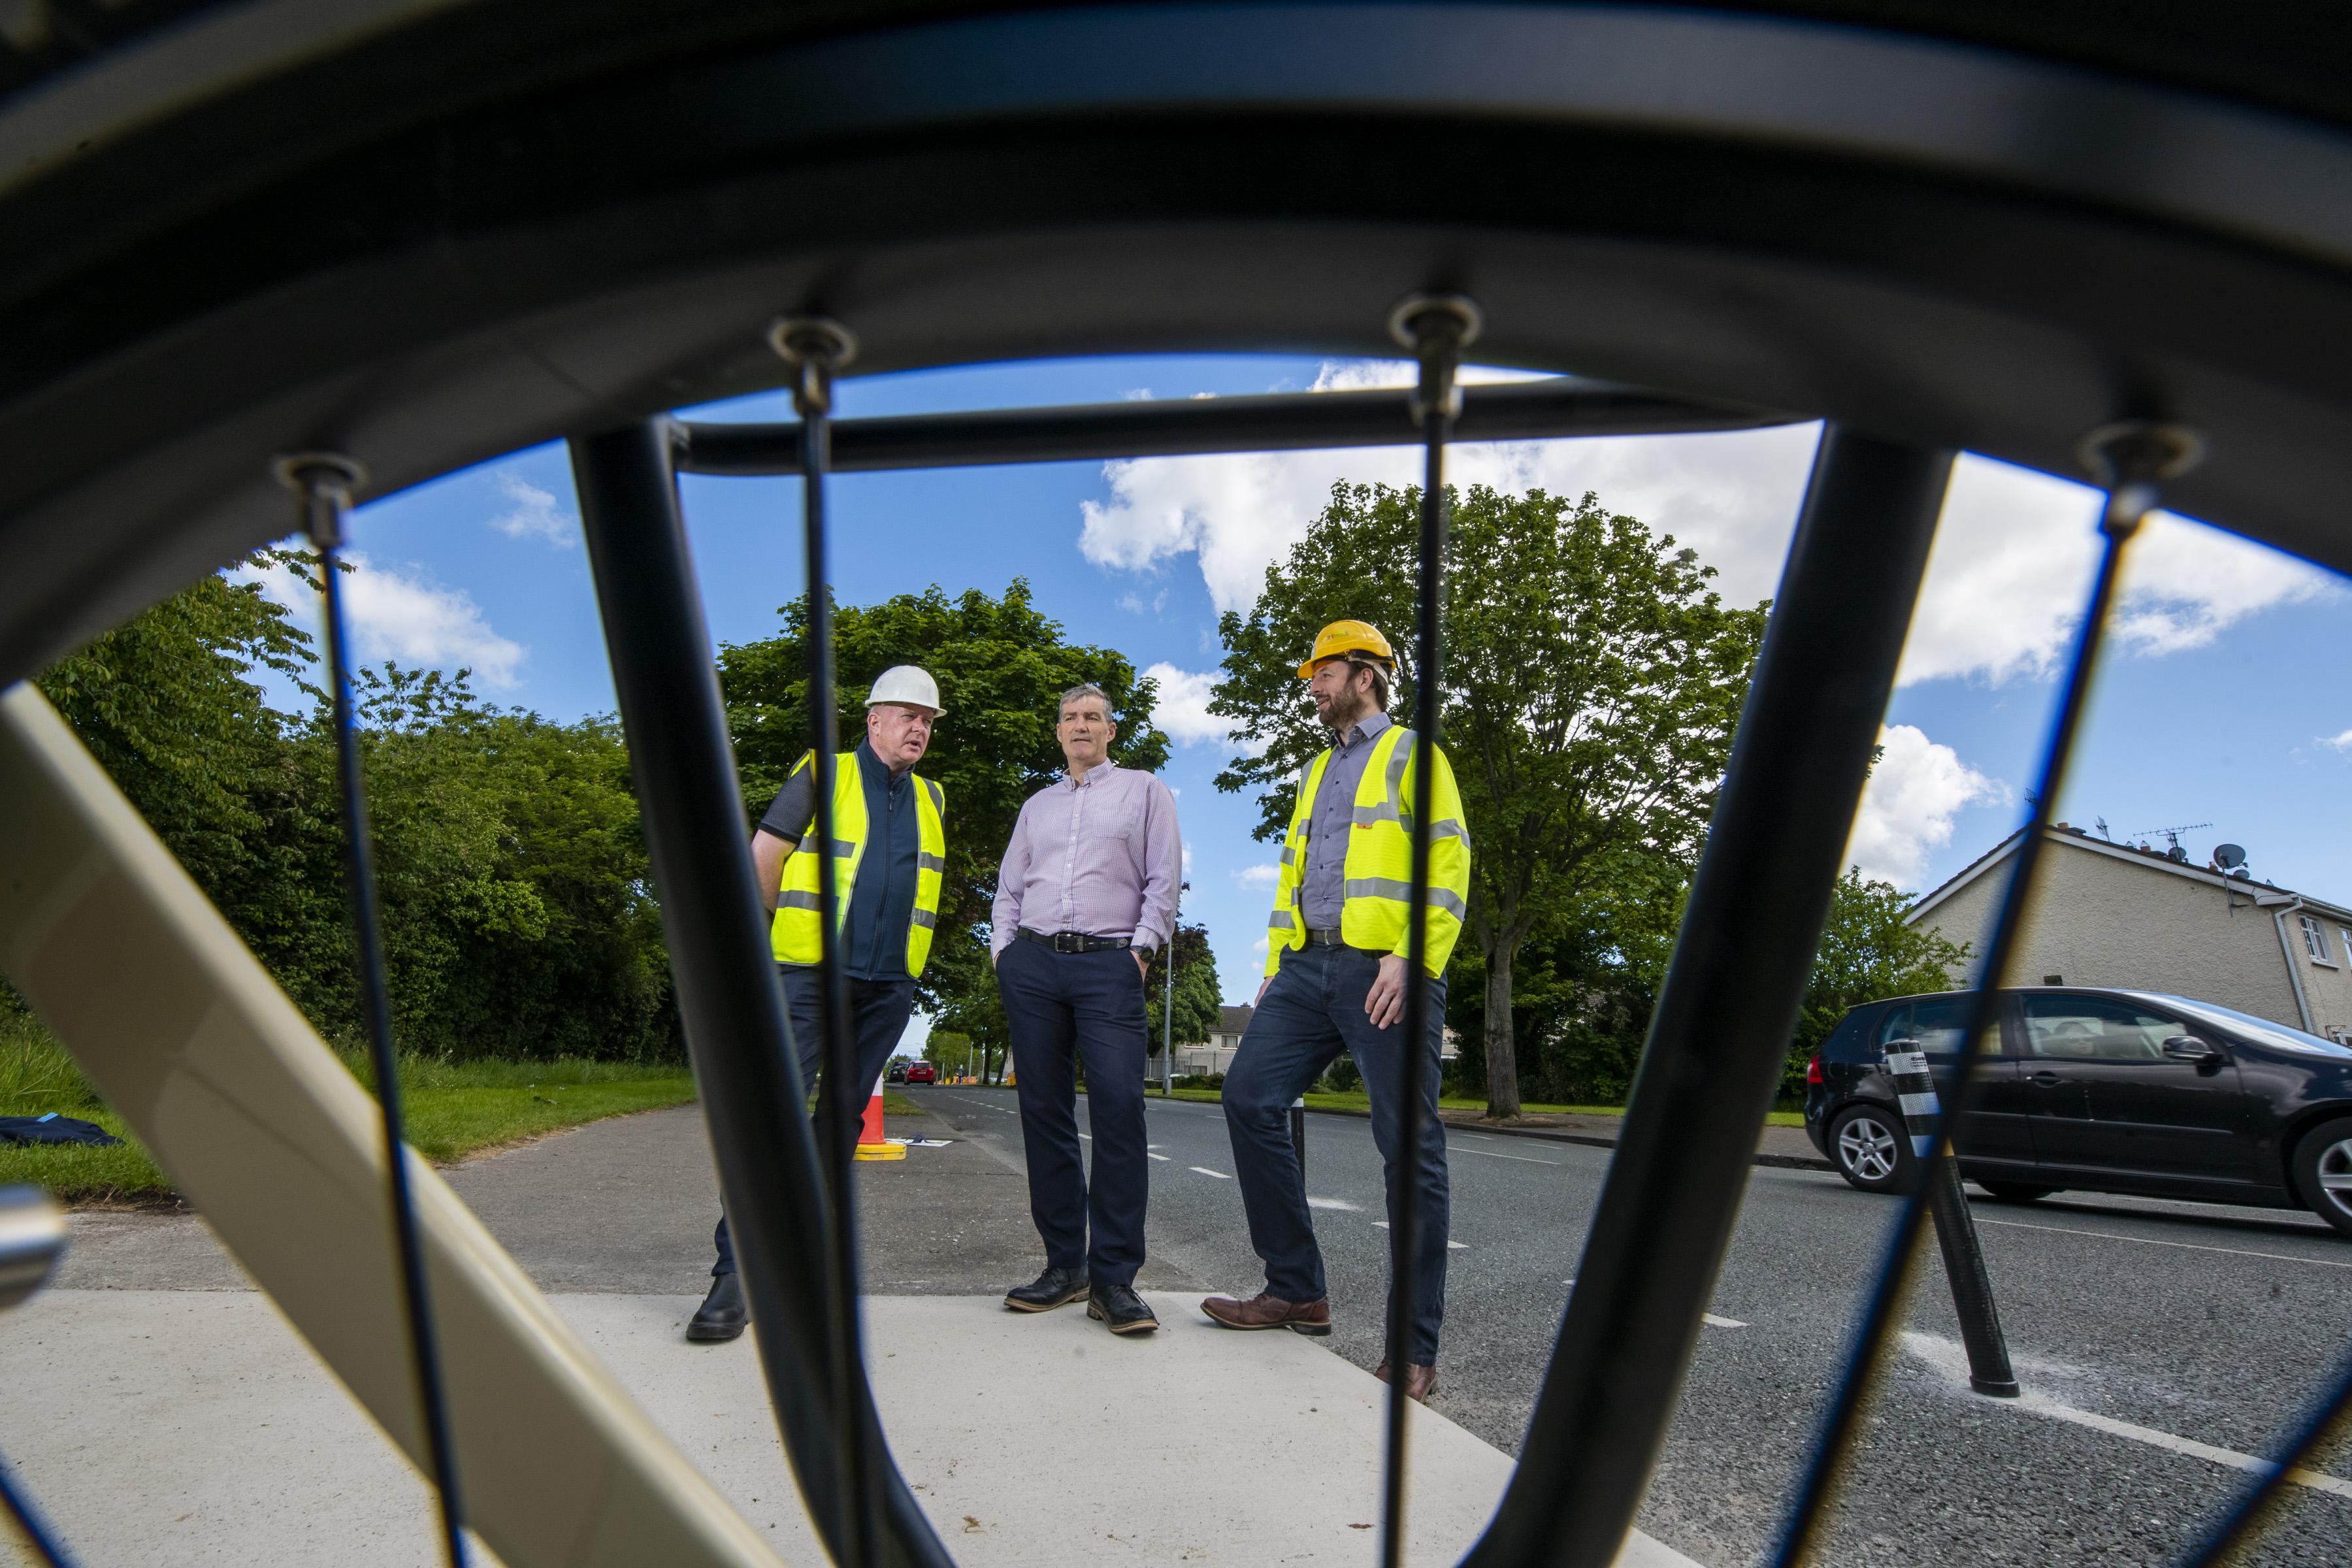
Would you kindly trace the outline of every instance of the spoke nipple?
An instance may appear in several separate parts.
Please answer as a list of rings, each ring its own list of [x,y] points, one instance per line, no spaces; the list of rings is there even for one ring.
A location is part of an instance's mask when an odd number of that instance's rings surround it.
[[[1388,323],[1391,336],[1402,346],[1420,356],[1449,347],[1457,351],[1476,341],[1483,328],[1483,314],[1473,300],[1459,294],[1413,294],[1399,301],[1391,311]]]
[[[822,413],[830,411],[830,387],[833,375],[856,359],[859,344],[854,334],[838,321],[823,316],[781,317],[769,326],[768,343],[793,372],[795,405],[804,417],[813,412]]]
[[[352,492],[365,483],[368,474],[363,465],[345,454],[315,450],[279,455],[272,463],[273,477],[299,498],[299,518],[302,531],[321,552],[336,549],[341,542],[342,521],[352,503]]]
[[[2205,444],[2201,435],[2189,426],[2151,420],[2124,420],[2103,426],[2085,435],[2078,447],[2078,458],[2109,494],[2100,526],[2106,532],[2121,539],[2135,533],[2147,514],[2159,506],[2161,482],[2192,470],[2202,458]]]

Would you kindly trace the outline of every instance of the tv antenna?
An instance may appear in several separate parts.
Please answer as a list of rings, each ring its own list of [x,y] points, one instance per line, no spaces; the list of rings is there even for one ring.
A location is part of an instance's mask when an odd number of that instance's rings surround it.
[[[2186,860],[2186,855],[2179,844],[2179,835],[2182,832],[2212,826],[2209,821],[2200,823],[2143,830],[2129,836],[2136,839],[2146,839],[2158,834],[2166,836],[2168,841],[2168,857],[2176,860]]]
[[[2096,816],[2094,823],[2104,840],[2113,842],[2109,826],[2104,816]]]

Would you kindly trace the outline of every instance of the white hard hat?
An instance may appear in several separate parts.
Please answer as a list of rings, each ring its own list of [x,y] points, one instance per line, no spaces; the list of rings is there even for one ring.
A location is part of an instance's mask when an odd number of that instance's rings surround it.
[[[936,682],[929,672],[915,665],[899,665],[885,670],[875,682],[868,698],[868,708],[887,702],[926,707],[936,716],[943,711]]]

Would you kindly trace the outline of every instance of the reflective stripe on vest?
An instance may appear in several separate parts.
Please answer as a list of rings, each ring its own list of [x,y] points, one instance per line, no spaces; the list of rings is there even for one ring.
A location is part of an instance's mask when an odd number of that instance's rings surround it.
[[[913,779],[919,836],[915,894],[907,946],[908,973],[919,977],[928,961],[941,900],[944,868],[943,791],[936,782],[917,775]],[[805,964],[817,963],[821,954],[817,851],[813,832],[803,837],[786,860],[772,935],[772,951],[779,962]],[[860,765],[854,752],[836,756],[834,800],[835,854],[837,860],[835,939],[844,927],[867,840],[869,826]],[[794,774],[814,764],[812,752],[794,767]]]

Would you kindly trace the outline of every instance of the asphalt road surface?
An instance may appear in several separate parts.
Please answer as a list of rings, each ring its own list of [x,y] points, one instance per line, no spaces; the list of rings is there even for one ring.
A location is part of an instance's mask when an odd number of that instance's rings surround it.
[[[1910,1324],[1850,1482],[1829,1559],[1839,1563],[2158,1563],[2171,1561],[2200,1519],[2226,1500],[2344,1345],[2352,1320],[2352,1247],[2310,1215],[2070,1194],[2023,1206],[1979,1199],[1975,1210],[2025,1400],[1992,1401],[1969,1392],[1942,1271],[1924,1268]],[[1759,1168],[1641,1526],[1715,1568],[1752,1561],[1764,1548],[1837,1363],[1851,1313],[1894,1205],[1824,1173]],[[1436,1408],[1497,1446],[1517,1452],[1611,1155],[1604,1149],[1454,1130],[1452,1263]],[[1153,1167],[1147,1284],[1255,1293],[1264,1277],[1249,1247],[1223,1114],[1211,1103],[1150,1102]],[[1387,1258],[1379,1161],[1365,1121],[1310,1115],[1307,1168],[1338,1323],[1329,1347],[1366,1368],[1377,1363]],[[2352,1480],[2292,1488],[2284,1520],[2251,1560],[2273,1563],[2352,1563]],[[994,1155],[1008,1179],[1020,1165],[1019,1122],[1010,1091],[913,1088],[908,1095]],[[1027,1231],[1015,1180],[973,1190],[974,1224],[1000,1243]],[[2324,1468],[2352,1477],[2340,1446]]]

